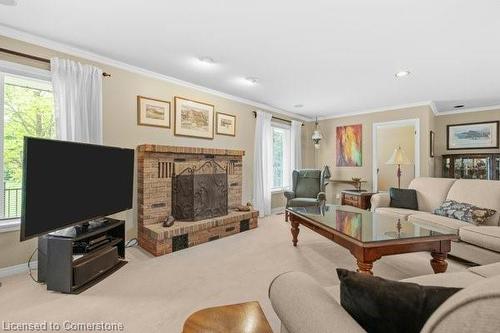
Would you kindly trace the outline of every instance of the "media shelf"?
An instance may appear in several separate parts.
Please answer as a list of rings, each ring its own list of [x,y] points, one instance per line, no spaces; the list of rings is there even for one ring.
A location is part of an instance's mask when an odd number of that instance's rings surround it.
[[[46,282],[48,290],[57,291],[65,293],[79,293],[105,278],[125,264],[125,221],[105,217],[103,221],[91,223],[86,231],[78,232],[76,228],[68,229],[67,233],[51,234],[39,238],[38,271],[38,282]]]

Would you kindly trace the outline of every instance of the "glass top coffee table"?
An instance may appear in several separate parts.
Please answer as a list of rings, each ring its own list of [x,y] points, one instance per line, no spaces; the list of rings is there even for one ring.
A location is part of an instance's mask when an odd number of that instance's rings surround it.
[[[373,263],[383,256],[397,254],[425,251],[430,251],[432,257],[431,265],[435,273],[445,272],[447,268],[447,253],[451,250],[451,240],[459,240],[457,235],[438,230],[430,230],[407,221],[386,215],[378,214],[349,206],[325,205],[321,207],[296,207],[287,209],[291,222],[292,244],[297,247],[299,229],[299,225],[303,225],[349,250],[356,259],[359,272],[372,274]]]

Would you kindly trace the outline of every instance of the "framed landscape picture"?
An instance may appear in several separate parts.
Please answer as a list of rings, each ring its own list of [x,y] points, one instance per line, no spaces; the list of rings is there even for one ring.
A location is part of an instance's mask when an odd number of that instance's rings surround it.
[[[362,127],[361,123],[356,125],[340,126],[336,127],[336,166],[341,167],[357,167],[362,166]]]
[[[499,121],[491,121],[487,122],[481,122],[451,125],[447,125],[447,150],[468,149],[480,149],[499,148]]]
[[[214,106],[210,104],[187,99],[180,97],[174,97],[174,135],[203,138],[208,139],[213,139],[214,135]]]
[[[236,134],[236,117],[237,116],[218,112],[216,114],[216,134],[222,135],[235,136]]]
[[[141,96],[137,96],[138,120],[138,125],[147,126],[159,127],[166,128],[170,128],[170,102]]]

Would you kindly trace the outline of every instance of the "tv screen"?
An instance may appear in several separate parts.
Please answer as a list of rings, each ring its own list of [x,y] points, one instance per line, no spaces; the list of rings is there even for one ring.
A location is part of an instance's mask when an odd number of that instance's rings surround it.
[[[134,155],[134,150],[88,144],[24,137],[24,151],[21,226],[21,241],[53,231],[132,208]]]

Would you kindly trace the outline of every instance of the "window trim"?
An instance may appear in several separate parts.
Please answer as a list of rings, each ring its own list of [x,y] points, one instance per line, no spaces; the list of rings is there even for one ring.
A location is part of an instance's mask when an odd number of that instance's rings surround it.
[[[47,81],[51,81],[51,72],[48,70],[35,67],[29,66],[7,61],[0,60],[0,71],[9,74],[30,77],[34,79],[42,80]]]
[[[51,72],[48,70],[39,68],[16,63],[2,60],[0,60],[0,81],[1,85],[0,90],[0,115],[2,116],[0,120],[0,130],[1,138],[3,138],[3,119],[4,109],[3,111],[4,103],[4,74],[21,76],[44,81],[51,81]],[[0,233],[16,231],[20,229],[21,219],[19,218],[9,218],[7,219],[0,219]],[[3,173],[3,156],[0,156],[0,161],[2,164],[1,168]],[[0,143],[1,151],[3,155],[3,139]]]
[[[287,131],[287,133],[284,144],[290,146],[291,142],[291,137],[290,139],[291,131],[291,125],[275,121],[271,121],[271,129],[276,128],[283,129]],[[286,191],[291,189],[291,184],[286,184],[290,182],[288,179],[290,175],[291,170],[288,172],[283,171],[283,180],[286,185],[278,187],[271,187],[271,194],[283,193]],[[283,149],[283,159],[285,163],[287,160],[287,154],[288,156],[288,161],[290,158],[290,154],[289,149]],[[271,170],[271,174],[273,174],[273,170]]]
[[[20,230],[21,219],[19,218],[15,218],[11,219],[6,219],[0,220],[0,233],[16,231]]]

